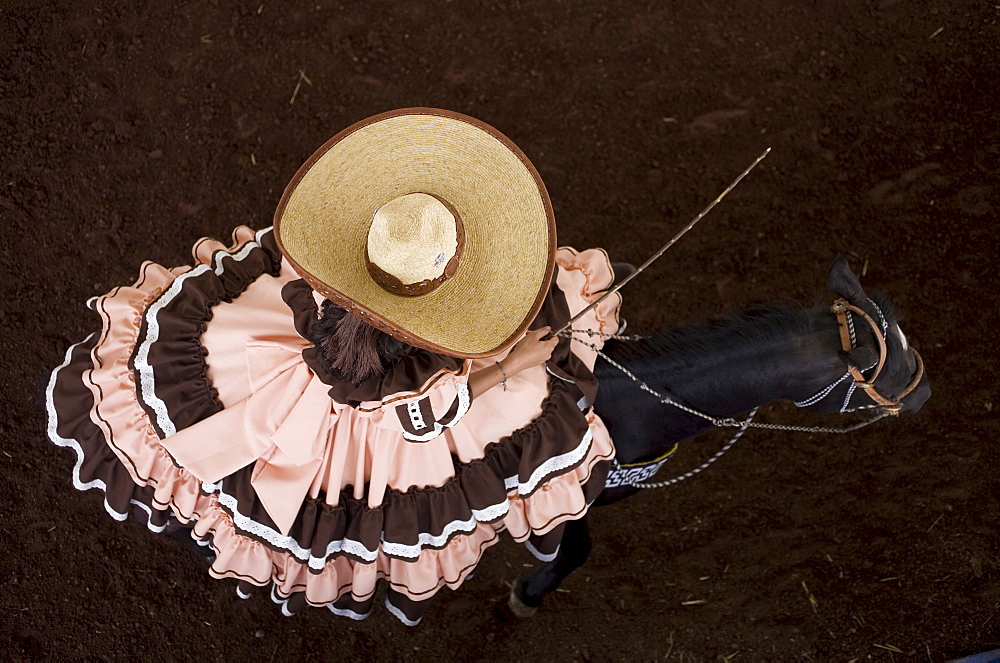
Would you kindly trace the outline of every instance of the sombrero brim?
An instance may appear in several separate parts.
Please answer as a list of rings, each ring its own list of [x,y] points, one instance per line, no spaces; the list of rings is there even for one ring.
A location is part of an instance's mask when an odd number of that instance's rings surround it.
[[[321,294],[409,344],[458,357],[487,357],[510,347],[523,333],[540,308],[553,274],[556,237],[551,201],[536,170],[520,150],[500,132],[473,118],[440,109],[410,108],[374,116],[352,126],[328,141],[301,167],[284,192],[275,215],[275,234],[282,251],[295,269]],[[465,245],[457,273],[432,292],[414,297],[395,295],[377,285],[366,268],[365,251],[368,230],[376,208],[402,195],[417,192],[430,193],[449,202],[458,211],[465,229]]]

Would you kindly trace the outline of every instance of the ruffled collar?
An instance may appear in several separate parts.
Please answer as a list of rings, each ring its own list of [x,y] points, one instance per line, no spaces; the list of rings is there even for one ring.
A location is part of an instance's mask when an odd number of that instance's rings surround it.
[[[443,371],[457,374],[462,371],[465,360],[415,348],[387,369],[384,375],[367,379],[357,384],[333,371],[319,355],[315,347],[311,345],[302,351],[302,358],[320,380],[329,386],[329,395],[335,402],[355,408],[366,402],[378,402],[391,395],[419,388],[435,375]],[[562,337],[548,363],[549,371],[562,380],[575,382],[582,388],[591,404],[596,394],[596,381],[591,373],[571,350],[569,337]],[[314,292],[303,279],[286,283],[282,290],[282,297],[293,313],[296,331],[304,339],[310,338],[310,331],[318,321],[319,311]],[[570,318],[569,308],[564,294],[555,283],[559,272],[554,275],[551,289],[531,327],[535,329],[547,325],[555,330]]]
[[[369,378],[356,384],[330,368],[327,362],[322,359],[314,345],[302,350],[303,359],[320,380],[330,387],[329,396],[338,403],[356,408],[363,402],[380,401],[390,395],[415,389],[443,370],[457,374],[462,371],[465,360],[435,353],[415,347],[387,369],[383,375]],[[287,283],[282,290],[282,297],[293,313],[297,333],[305,339],[310,338],[313,327],[318,321],[319,311],[313,291],[305,281],[301,279]]]

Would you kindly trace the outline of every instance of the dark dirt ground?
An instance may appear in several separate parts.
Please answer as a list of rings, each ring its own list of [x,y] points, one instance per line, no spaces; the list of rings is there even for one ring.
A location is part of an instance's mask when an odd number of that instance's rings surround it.
[[[996,215],[1000,198],[1000,32],[996,2],[931,0],[701,0],[697,2],[301,2],[31,2],[8,0],[0,6],[0,195],[4,356],[0,432],[0,658],[9,659],[309,660],[316,659],[939,660],[1000,647],[1000,481],[998,475]],[[360,624],[315,609],[288,620],[263,595],[242,602],[177,541],[107,517],[97,493],[79,494],[70,486],[71,453],[47,443],[37,395],[44,373],[95,325],[83,301],[132,280],[142,259],[181,265],[199,236],[227,237],[234,225],[266,226],[286,182],[314,149],[343,127],[379,111],[418,105],[448,108],[480,117],[510,136],[532,159],[549,187],[563,244],[606,247],[616,259],[640,262],[695,214],[768,145],[774,152],[709,218],[627,291],[626,313],[635,331],[682,323],[765,300],[824,301],[824,273],[838,250],[909,315],[903,329],[925,357],[935,392],[921,413],[844,437],[752,432],[709,471],[674,488],[646,493],[593,514],[596,547],[590,560],[531,621],[509,626],[491,611],[530,558],[511,542],[495,547],[460,592],[444,590],[419,628],[408,629],[382,611]],[[690,440],[661,477],[695,466],[718,448],[722,437]],[[809,416],[776,406],[764,420],[809,423]]]

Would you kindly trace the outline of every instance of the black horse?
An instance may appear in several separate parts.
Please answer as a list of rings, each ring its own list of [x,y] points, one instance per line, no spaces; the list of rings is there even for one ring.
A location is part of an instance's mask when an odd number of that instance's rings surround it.
[[[886,299],[866,295],[844,257],[838,256],[829,272],[828,287],[855,309],[841,324],[829,307],[795,310],[784,307],[764,307],[747,310],[731,318],[702,325],[676,328],[644,340],[607,342],[604,352],[657,392],[688,407],[717,418],[731,418],[771,401],[788,400],[813,413],[837,413],[889,404],[891,410],[917,412],[930,395],[930,387],[918,355],[909,346]],[[599,357],[595,372],[601,386],[595,406],[616,443],[616,461],[622,465],[634,465],[660,457],[678,442],[713,426],[709,420],[674,407],[643,391],[632,378]],[[567,524],[557,558],[516,581],[507,605],[519,617],[531,616],[545,597],[589,557],[591,542],[585,517]],[[632,485],[607,486],[594,505],[609,505],[640,491]],[[874,389],[859,388],[855,377],[874,383]]]

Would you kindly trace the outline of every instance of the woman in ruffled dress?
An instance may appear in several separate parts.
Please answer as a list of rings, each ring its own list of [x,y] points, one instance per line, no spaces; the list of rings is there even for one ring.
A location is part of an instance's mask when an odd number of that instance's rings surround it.
[[[312,605],[359,620],[370,614],[377,594],[402,622],[416,625],[439,588],[458,588],[504,529],[542,561],[555,557],[565,523],[581,517],[602,489],[614,445],[591,407],[596,391],[593,349],[563,337],[546,340],[547,331],[560,327],[612,285],[613,273],[603,250],[556,249],[552,207],[536,170],[512,142],[488,125],[457,113],[425,108],[390,112],[364,120],[335,136],[306,162],[284,192],[271,229],[236,228],[230,247],[206,238],[193,248],[194,266],[168,269],[147,261],[135,283],[88,302],[101,319],[100,330],[69,350],[46,388],[50,440],[75,451],[74,487],[104,491],[106,511],[120,521],[132,513],[154,531],[180,527],[214,552],[210,575],[234,580],[238,595],[247,599],[254,587],[266,587],[286,615]],[[587,313],[575,326],[607,334],[617,331],[619,298],[615,294]]]

